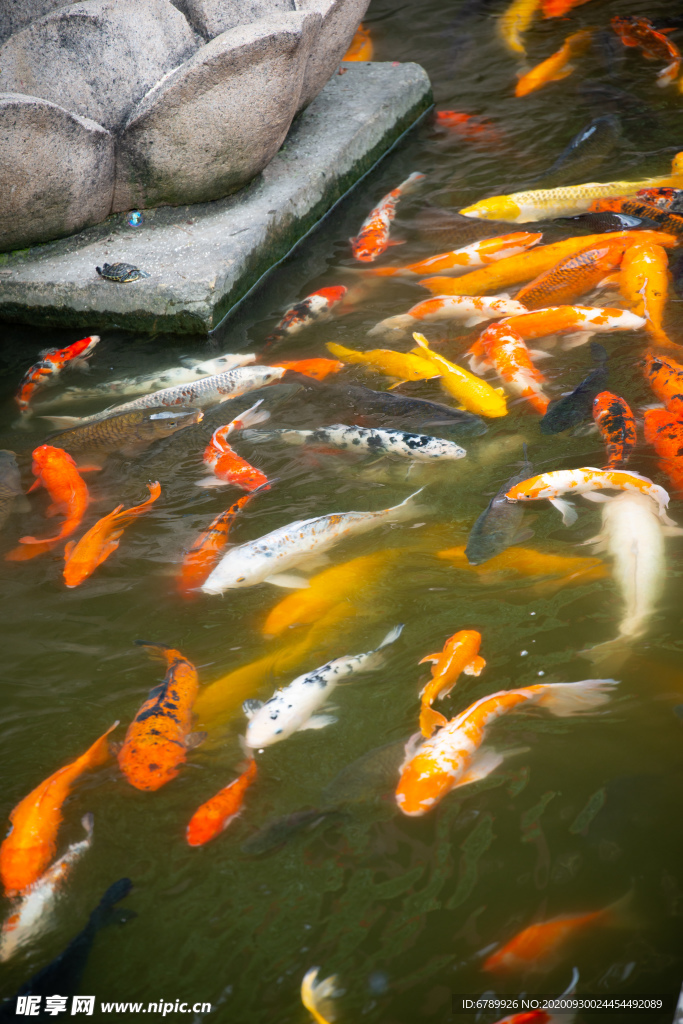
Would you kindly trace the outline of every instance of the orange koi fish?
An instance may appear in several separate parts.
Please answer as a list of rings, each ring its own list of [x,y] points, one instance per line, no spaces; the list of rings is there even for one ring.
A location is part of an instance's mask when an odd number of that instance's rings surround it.
[[[15,399],[23,416],[28,414],[30,402],[37,390],[49,383],[53,383],[55,378],[67,364],[83,367],[99,341],[99,336],[89,336],[61,349],[49,349],[42,353],[40,360],[30,367],[20,382]]]
[[[471,326],[494,318],[515,316],[527,312],[526,307],[516,300],[498,296],[458,296],[442,295],[423,300],[410,308],[407,313],[393,316],[380,321],[367,334],[372,335],[400,337],[421,323],[455,320],[464,322],[465,326]]]
[[[230,823],[241,811],[246,792],[257,776],[257,766],[253,757],[242,774],[203,804],[193,815],[187,827],[186,836],[188,844],[194,847],[203,845],[227,828]]]
[[[625,302],[634,314],[645,317],[646,321],[645,327],[655,345],[666,348],[681,348],[677,344],[669,339],[662,325],[668,291],[668,261],[666,250],[661,246],[648,242],[631,245],[624,254],[620,276],[620,290]]]
[[[579,6],[589,1],[587,0],[541,0],[544,19],[556,17],[562,17],[575,7]]]
[[[616,241],[588,247],[559,261],[555,266],[540,275],[520,290],[516,296],[530,311],[554,305],[570,304],[595,288],[612,272],[620,265],[625,249],[631,240],[621,239]]]
[[[530,281],[538,275],[555,267],[559,260],[577,253],[594,245],[602,246],[625,238],[628,242],[649,240],[671,248],[679,243],[676,236],[657,231],[647,232],[620,231],[577,237],[533,248],[516,256],[512,256],[466,274],[456,279],[440,276],[426,279],[418,282],[436,295],[481,295],[491,292],[499,292],[515,285]]]
[[[565,1011],[558,1015],[549,1013],[544,1010],[529,1010],[507,1016],[499,1020],[496,1024],[572,1024],[575,1018],[575,1014],[569,1014]],[[578,0],[579,3],[587,2],[587,0]]]
[[[443,130],[453,134],[474,144],[479,144],[487,148],[493,147],[497,148],[505,142],[505,137],[488,119],[481,117],[451,110],[444,110],[434,113],[434,125],[437,130]]]
[[[373,57],[374,48],[371,36],[369,30],[360,23],[348,49],[342,58],[342,62],[371,61]]]
[[[680,212],[680,205],[683,201],[683,189],[671,187],[660,187],[656,188],[647,188],[638,191],[635,198],[645,203],[651,204],[665,210],[670,210],[674,212]]]
[[[105,763],[109,756],[107,737],[119,725],[118,720],[83,754],[74,761],[53,773],[21,801],[10,814],[11,830],[0,847],[0,876],[7,895],[11,897],[25,890],[41,876],[56,853],[56,839],[62,819],[62,806],[79,776]]]
[[[559,577],[561,584],[581,584],[604,578],[609,575],[607,568],[601,559],[594,557],[583,557],[569,556],[540,551],[515,545],[479,565],[472,565],[468,560],[465,553],[465,545],[437,552],[437,558],[451,562],[455,568],[477,574],[485,582],[496,583],[499,572],[513,572],[526,577]]]
[[[262,351],[265,352],[285,338],[296,334],[313,323],[324,321],[330,318],[334,309],[343,300],[347,293],[347,288],[343,286],[331,286],[320,289],[288,308],[271,334],[266,337]]]
[[[597,199],[590,204],[588,212],[608,212],[619,213],[656,222],[662,230],[680,236],[683,232],[683,217],[678,213],[673,212],[657,203],[651,203],[637,196],[643,192],[680,192],[680,189],[668,188],[656,189],[642,189],[636,196],[622,196],[609,198]],[[641,241],[638,237],[634,241]]]
[[[672,413],[664,409],[647,409],[644,413],[644,427],[645,439],[655,450],[660,458],[659,467],[668,477],[673,485],[673,493],[680,497],[683,492],[683,422]]]
[[[421,691],[420,729],[423,736],[429,738],[437,728],[447,724],[447,718],[432,709],[433,700],[447,697],[455,685],[461,673],[478,677],[486,664],[485,660],[478,654],[481,642],[481,634],[473,630],[463,630],[448,638],[441,652],[424,657],[419,663],[432,662],[432,679]]]
[[[656,397],[665,404],[668,410],[678,417],[683,417],[683,365],[670,356],[656,355],[650,351],[646,355],[644,367],[645,374]]]
[[[198,678],[196,668],[179,651],[159,643],[136,641],[136,643],[149,649],[153,656],[157,655],[167,662],[167,672],[163,682],[152,690],[128,729],[118,757],[119,766],[131,784],[137,789],[149,791],[156,790],[177,776],[181,765],[185,762],[187,749],[197,744],[191,733],[192,709],[198,690]]]
[[[593,401],[593,418],[605,442],[607,450],[607,468],[617,468],[626,464],[637,442],[635,419],[630,408],[624,399],[608,391],[604,391],[599,393]]]
[[[314,379],[321,381],[331,374],[339,372],[344,367],[343,363],[337,360],[333,360],[320,357],[294,361],[273,362],[271,365],[283,368],[288,371],[296,372]]]
[[[586,341],[592,333],[622,330],[635,330],[645,326],[645,318],[625,310],[607,307],[592,307],[576,305],[566,305],[537,310],[504,319],[501,323],[513,328],[525,341],[560,334],[570,334],[569,347]]]
[[[611,25],[625,46],[640,48],[647,59],[668,61],[667,66],[657,74],[657,86],[664,87],[673,83],[679,75],[682,60],[680,49],[665,36],[674,29],[657,30],[651,21],[645,17],[622,17],[616,16],[611,19]]]
[[[589,45],[593,34],[591,30],[582,30],[567,36],[561,48],[544,61],[520,76],[515,89],[515,96],[522,97],[540,89],[548,83],[562,80],[574,72],[575,67],[571,62],[573,58],[580,56],[585,52]]]
[[[126,526],[137,517],[143,514],[160,495],[161,489],[159,481],[147,485],[151,496],[139,505],[123,511],[123,504],[118,505],[112,512],[98,521],[78,542],[70,541],[65,548],[65,559],[64,578],[67,587],[72,588],[83,582],[118,548],[120,539]]]
[[[432,737],[419,743],[421,737],[418,733],[406,744],[406,754],[395,795],[399,809],[408,816],[421,816],[431,810],[452,790],[485,778],[502,763],[504,756],[493,749],[481,748],[488,728],[497,718],[521,708],[531,706],[543,707],[558,717],[565,717],[597,708],[608,701],[611,688],[618,684],[615,680],[592,679],[571,683],[539,684],[497,693],[481,698],[445,725]]]
[[[518,254],[537,244],[542,238],[542,232],[515,232],[506,235],[482,239],[456,250],[436,255],[404,267],[385,267],[368,270],[367,273],[377,276],[412,276],[438,272],[454,276],[467,272],[473,268],[482,267],[501,259],[505,259]]]
[[[203,584],[217,562],[227,543],[232,524],[242,508],[255,495],[255,491],[244,495],[212,521],[207,530],[200,535],[184,557],[178,580],[178,587],[181,593],[188,597]]]
[[[252,406],[231,422],[216,429],[209,444],[205,450],[203,458],[204,464],[213,470],[213,475],[197,481],[197,487],[218,487],[231,484],[252,492],[268,483],[267,477],[235,452],[227,443],[227,439],[234,431],[239,431],[265,421],[271,416],[268,411],[257,411],[263,400],[259,400]]]
[[[564,525],[571,525],[578,516],[572,505],[559,496],[571,492],[588,496],[590,500],[600,502],[610,499],[594,492],[609,489],[638,492],[652,498],[658,506],[659,518],[668,525],[675,525],[666,514],[670,497],[663,488],[655,484],[648,478],[632,471],[608,469],[603,470],[592,467],[585,467],[578,469],[553,471],[530,478],[512,487],[505,495],[510,501],[547,500],[562,513]]]
[[[425,175],[414,171],[403,183],[383,197],[379,204],[373,209],[362,225],[358,235],[350,240],[354,257],[358,260],[365,262],[374,262],[391,244],[389,240],[390,225],[396,214],[396,206],[402,196],[412,191],[425,179]]]
[[[86,485],[79,473],[73,458],[62,449],[44,444],[35,449],[32,454],[32,470],[37,479],[29,489],[29,493],[43,485],[54,502],[47,510],[47,516],[63,512],[67,515],[57,535],[53,537],[39,539],[28,536],[20,538],[19,543],[25,547],[15,548],[6,555],[6,560],[27,560],[47,551],[76,530],[81,522],[89,503],[89,493]]]
[[[510,321],[506,323],[490,325],[482,334],[476,344],[481,346],[487,363],[493,367],[500,378],[509,386],[513,393],[528,400],[533,409],[544,416],[550,401],[543,391],[542,386],[546,379],[533,363],[528,349],[521,335],[514,330]]]

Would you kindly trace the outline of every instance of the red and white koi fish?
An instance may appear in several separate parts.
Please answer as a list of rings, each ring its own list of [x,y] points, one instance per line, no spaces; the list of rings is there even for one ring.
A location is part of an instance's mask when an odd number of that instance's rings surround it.
[[[542,415],[546,412],[550,401],[543,391],[542,386],[547,380],[533,364],[529,350],[520,334],[513,330],[511,322],[489,325],[472,348],[483,353],[485,362],[492,366],[498,375],[516,395],[526,398],[534,409]],[[477,363],[477,373],[482,363]]]
[[[519,302],[506,296],[457,296],[445,295],[426,299],[415,305],[406,313],[387,318],[377,324],[367,334],[371,336],[382,335],[403,336],[421,323],[458,320],[464,322],[465,326],[471,326],[492,319],[503,317],[516,317],[528,312],[526,307]]]
[[[608,307],[604,308],[575,305],[568,305],[538,309],[508,318],[502,322],[514,329],[525,341],[558,335],[565,335],[564,348],[571,348],[588,341],[593,334],[622,330],[637,330],[646,325],[646,319],[626,310]]]
[[[414,190],[417,185],[425,179],[425,175],[415,171],[400,185],[388,193],[371,212],[362,225],[358,235],[350,240],[354,257],[358,260],[365,262],[373,262],[392,244],[389,240],[390,226],[396,215],[396,206],[399,200],[406,194]]]
[[[411,276],[438,273],[447,276],[457,276],[470,270],[483,267],[499,260],[518,255],[540,242],[543,236],[541,232],[514,232],[506,235],[482,239],[456,250],[436,255],[404,267],[382,267],[366,271],[367,274],[380,277],[397,276]]]
[[[79,340],[61,349],[49,349],[42,353],[39,361],[32,365],[21,380],[15,398],[22,415],[29,415],[29,405],[37,390],[52,382],[65,366],[69,364],[73,367],[85,367],[87,359],[92,353],[100,340],[99,336],[93,335]]]
[[[530,478],[512,487],[505,495],[509,501],[547,500],[562,514],[565,525],[570,525],[577,520],[577,514],[572,505],[559,496],[571,492],[582,495],[593,502],[604,502],[612,499],[598,492],[606,488],[643,494],[653,499],[657,505],[659,518],[664,524],[675,526],[666,513],[670,495],[660,486],[653,483],[650,479],[635,472],[624,470],[584,467],[579,469],[553,471]]]
[[[431,810],[452,790],[485,778],[503,762],[504,755],[491,748],[482,747],[487,729],[497,718],[521,708],[531,706],[544,707],[557,717],[565,717],[597,708],[609,700],[610,691],[618,682],[610,679],[592,679],[571,683],[539,684],[497,693],[481,698],[444,726],[433,736],[421,743],[421,733],[414,735],[406,746],[406,754],[395,795],[399,809],[408,816],[421,816]]]
[[[319,289],[287,309],[280,321],[271,333],[265,340],[263,351],[266,351],[285,338],[296,334],[313,323],[327,320],[332,316],[332,312],[346,296],[348,289],[344,286],[332,286]]]
[[[227,438],[233,433],[263,422],[271,416],[266,410],[257,411],[263,400],[259,400],[252,406],[229,423],[218,428],[214,433],[209,444],[205,450],[203,460],[205,465],[213,470],[213,475],[198,481],[197,485],[203,487],[218,487],[231,484],[251,492],[267,483],[267,477],[235,452],[227,442]]]

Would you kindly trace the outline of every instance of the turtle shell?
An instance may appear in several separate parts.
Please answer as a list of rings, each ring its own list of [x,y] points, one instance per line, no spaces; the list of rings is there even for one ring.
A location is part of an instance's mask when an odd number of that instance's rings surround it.
[[[120,262],[112,264],[104,263],[102,267],[96,267],[96,272],[103,278],[119,283],[128,283],[150,276],[133,265]]]

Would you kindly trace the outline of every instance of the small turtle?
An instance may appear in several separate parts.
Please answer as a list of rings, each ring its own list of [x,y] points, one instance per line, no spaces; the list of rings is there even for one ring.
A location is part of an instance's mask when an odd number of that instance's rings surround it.
[[[120,262],[112,264],[104,263],[102,267],[96,267],[97,274],[108,280],[119,283],[129,283],[151,275],[130,264]]]

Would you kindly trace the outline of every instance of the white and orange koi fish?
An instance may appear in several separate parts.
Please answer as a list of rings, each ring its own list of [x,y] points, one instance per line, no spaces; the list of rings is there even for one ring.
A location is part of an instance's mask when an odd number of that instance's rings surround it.
[[[387,318],[377,324],[367,333],[371,336],[382,335],[403,336],[421,323],[456,320],[464,322],[465,326],[471,326],[492,319],[503,317],[514,317],[529,312],[524,305],[506,296],[437,296],[422,301],[414,306],[406,313]]]
[[[387,249],[390,244],[389,238],[390,226],[396,215],[396,205],[402,196],[413,190],[417,185],[425,179],[425,175],[415,171],[400,185],[388,193],[370,213],[362,225],[358,235],[350,240],[354,257],[358,260],[365,262],[372,262]]]
[[[565,335],[564,348],[571,348],[588,341],[594,333],[607,333],[620,330],[636,330],[645,326],[647,322],[645,318],[629,311],[610,307],[595,307],[576,305],[563,305],[529,311],[506,319],[502,322],[513,329],[526,341],[544,337],[549,338],[558,335]]]
[[[456,250],[436,255],[403,267],[381,267],[364,272],[374,276],[411,276],[438,273],[448,276],[456,276],[487,265],[502,259],[518,255],[540,242],[543,236],[541,232],[516,232],[505,235],[482,239]]]
[[[543,391],[542,386],[546,379],[532,362],[531,355],[521,335],[516,332],[509,323],[493,324],[486,329],[475,344],[477,350],[482,352],[484,359],[484,365],[489,364],[516,395],[526,398],[534,409],[542,415],[546,412],[550,401]],[[482,363],[478,363],[474,370],[480,372]]]

